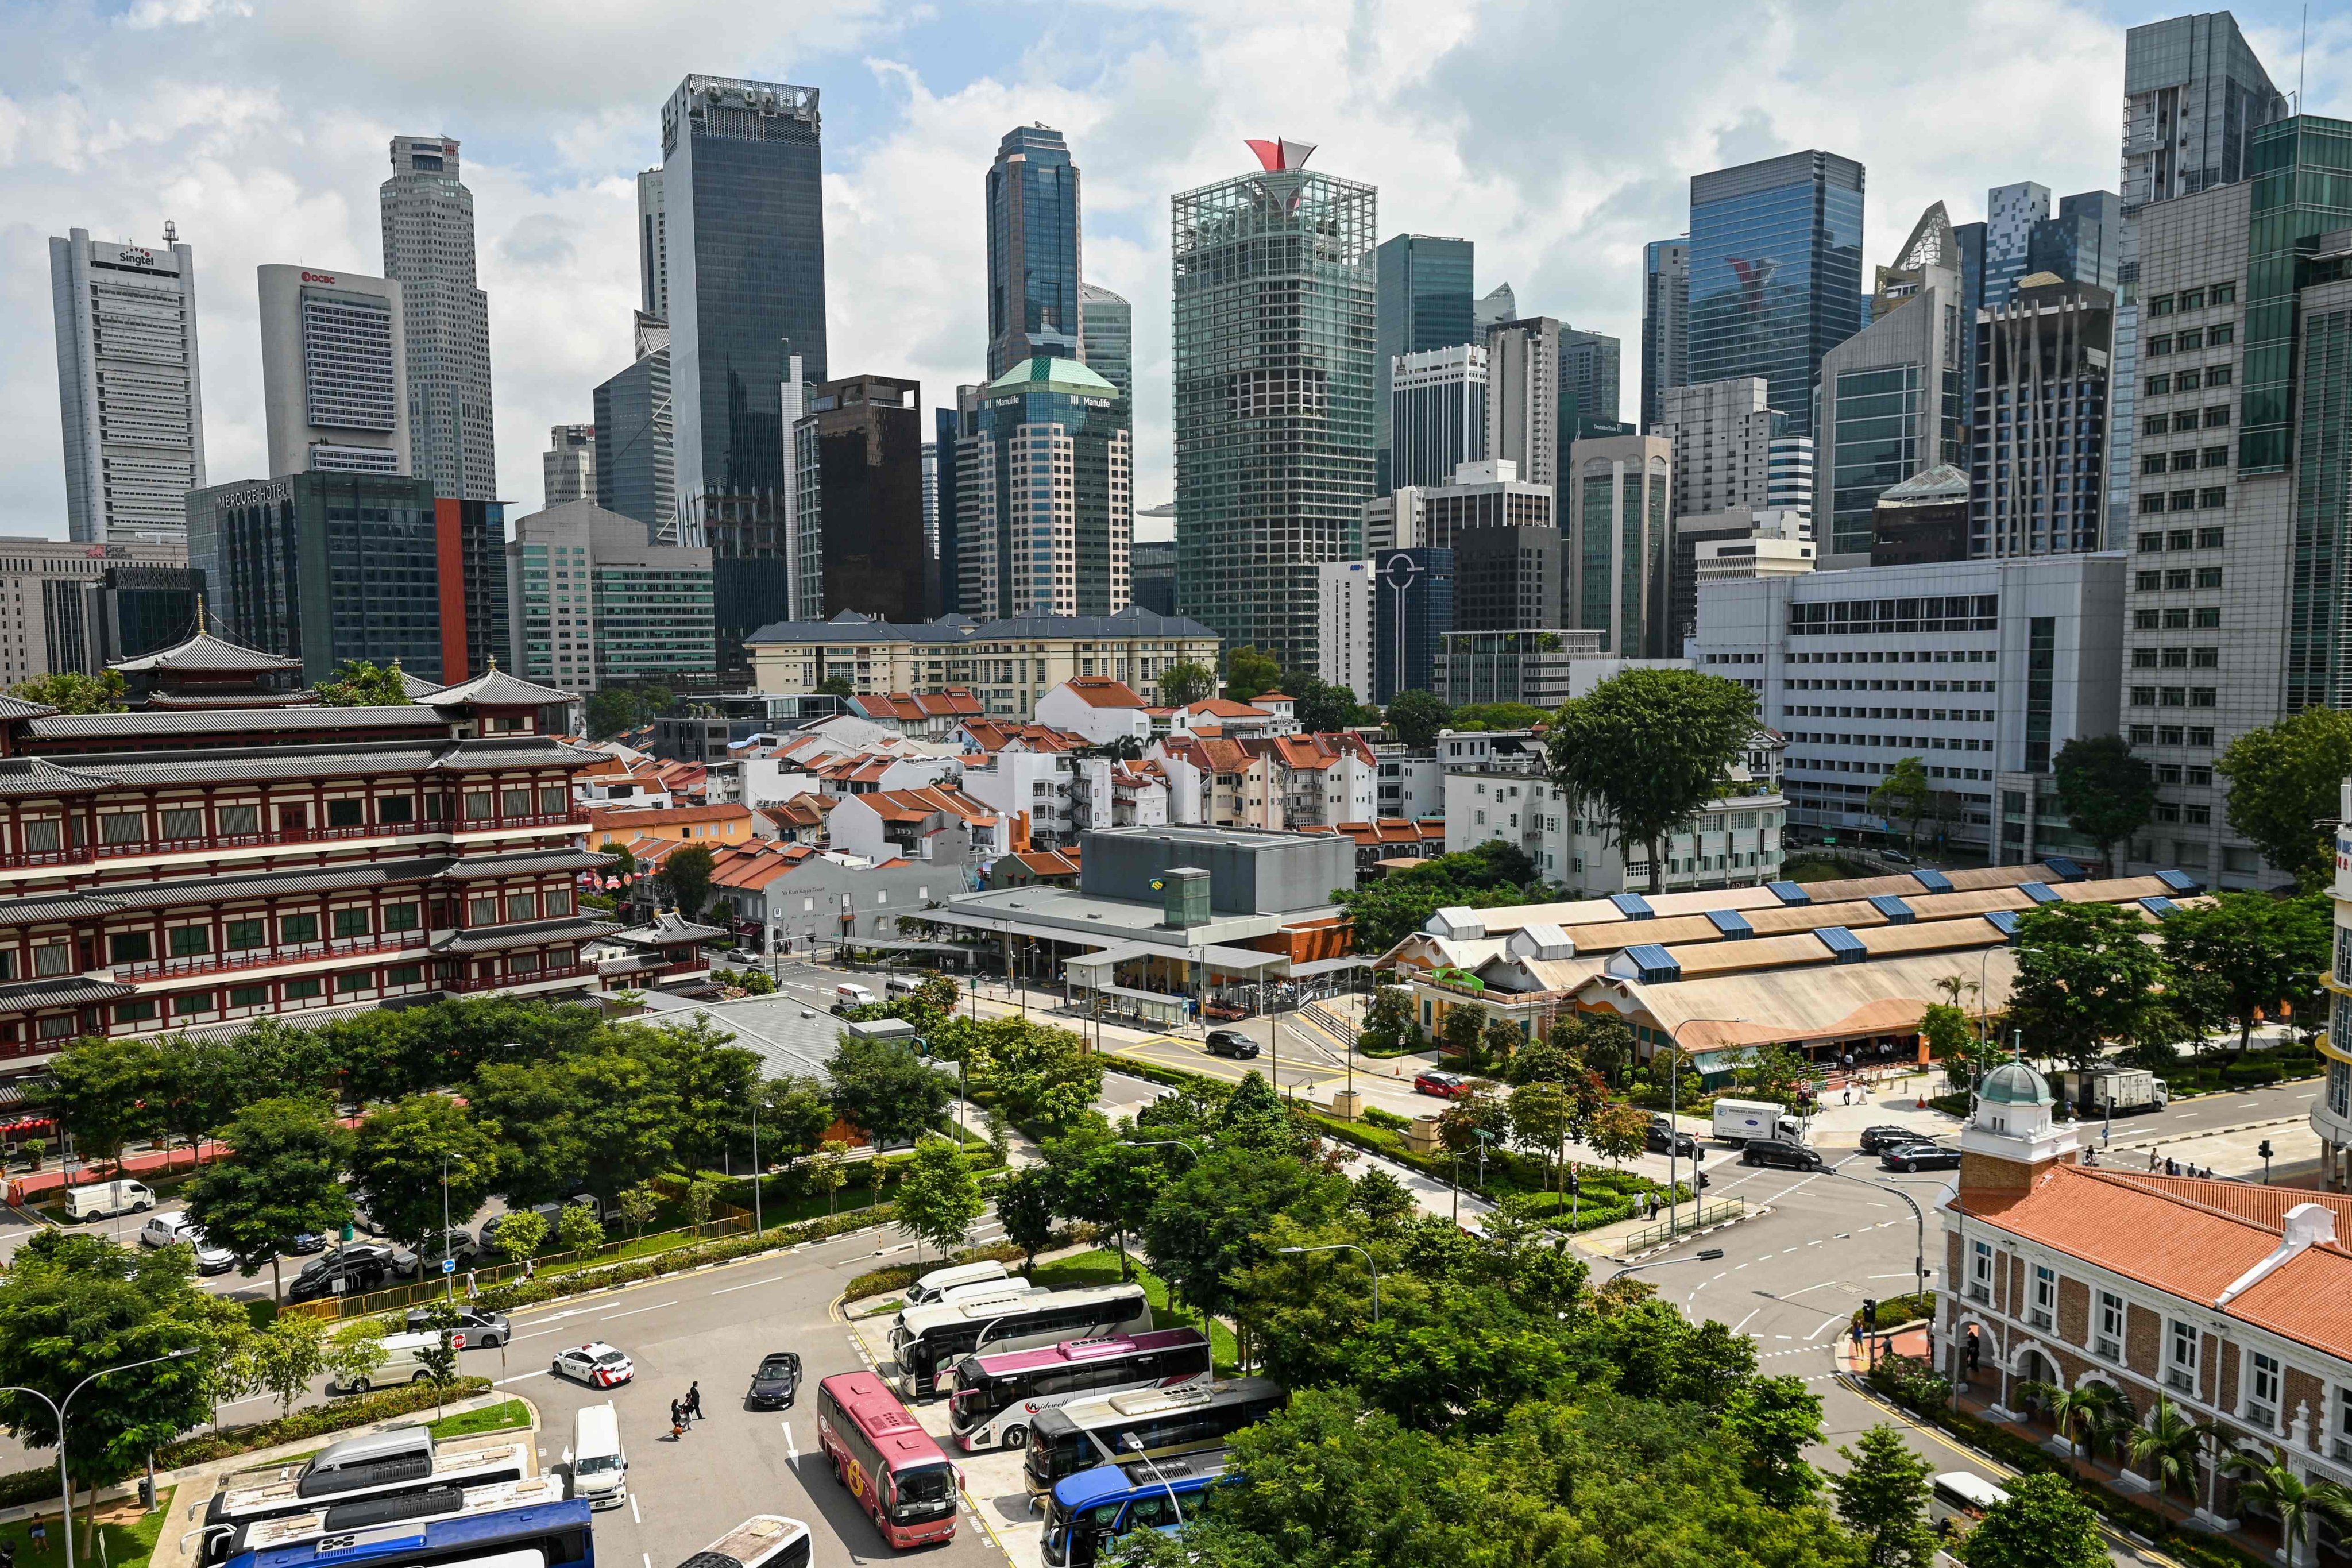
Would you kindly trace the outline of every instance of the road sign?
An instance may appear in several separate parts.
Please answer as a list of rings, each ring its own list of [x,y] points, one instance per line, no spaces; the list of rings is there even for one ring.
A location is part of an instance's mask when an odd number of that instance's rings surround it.
[[[457,1266],[453,1258],[445,1258],[441,1263],[441,1271],[446,1276],[454,1273]]]

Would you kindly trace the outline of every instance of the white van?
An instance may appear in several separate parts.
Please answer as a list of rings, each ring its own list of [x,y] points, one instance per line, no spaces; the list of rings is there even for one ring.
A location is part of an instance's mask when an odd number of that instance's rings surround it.
[[[1972,1522],[1981,1520],[1987,1512],[2009,1500],[2004,1489],[1970,1472],[1957,1471],[1936,1474],[1931,1480],[1930,1518],[1935,1521],[1953,1520]]]
[[[86,1221],[129,1213],[142,1213],[152,1208],[155,1200],[152,1192],[142,1184],[127,1179],[68,1189],[66,1199],[68,1217],[77,1221]]]
[[[913,975],[894,974],[886,979],[885,989],[886,994],[893,998],[914,996],[917,993],[921,981]]]
[[[906,1293],[905,1304],[910,1306],[929,1305],[936,1301],[948,1291],[959,1287],[1005,1279],[1009,1274],[1003,1262],[991,1260],[935,1269],[919,1277]]]
[[[380,1342],[385,1354],[379,1365],[368,1373],[343,1382],[338,1377],[331,1377],[327,1385],[329,1393],[366,1393],[374,1388],[421,1381],[430,1374],[417,1352],[438,1346],[438,1331],[384,1335]]]
[[[836,985],[834,994],[833,1010],[837,1014],[848,1008],[873,1005],[877,999],[874,992],[866,986],[853,983],[843,983]]]
[[[593,1508],[616,1507],[626,1500],[627,1462],[619,1434],[615,1406],[611,1402],[584,1407],[577,1413],[572,1447],[568,1458],[571,1468],[572,1498],[588,1501]]]

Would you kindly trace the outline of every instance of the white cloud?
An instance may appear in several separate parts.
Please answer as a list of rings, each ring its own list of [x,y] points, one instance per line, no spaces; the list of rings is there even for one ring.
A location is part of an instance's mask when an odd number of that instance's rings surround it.
[[[1087,275],[1135,301],[1140,502],[1170,495],[1168,195],[1250,167],[1243,136],[1286,134],[1321,143],[1315,165],[1381,186],[1381,227],[1475,237],[1481,290],[1508,278],[1523,305],[1624,340],[1623,398],[1636,397],[1640,246],[1684,227],[1688,175],[1726,163],[1821,145],[1868,166],[1866,262],[1884,260],[1931,199],[1968,222],[1991,184],[2032,178],[2060,193],[2114,184],[2124,25],[2084,0],[1958,0],[1932,15],[1868,0],[1653,6],[1530,0],[1433,6],[1422,0],[1215,0],[962,13],[848,0],[784,9],[730,0],[600,0],[394,7],[145,0],[110,16],[79,0],[0,22],[0,532],[61,533],[62,492],[45,237],[73,227],[151,242],[170,216],[197,247],[210,464],[216,479],[257,473],[261,457],[253,268],[286,258],[373,271],[382,260],[374,195],[394,132],[441,131],[462,140],[490,310],[502,490],[535,505],[547,426],[590,418],[592,386],[625,363],[636,288],[633,174],[657,160],[657,106],[690,68],[809,82],[828,89],[827,283],[834,370],[915,375],[936,405],[983,368],[982,174],[1005,128],[1037,120],[1064,130],[1085,173]],[[2324,17],[2312,35],[2311,80],[2344,79],[2352,18]],[[2285,86],[2293,84],[2294,34],[2284,9],[2254,43]],[[975,29],[1034,28],[979,68],[967,60]]]

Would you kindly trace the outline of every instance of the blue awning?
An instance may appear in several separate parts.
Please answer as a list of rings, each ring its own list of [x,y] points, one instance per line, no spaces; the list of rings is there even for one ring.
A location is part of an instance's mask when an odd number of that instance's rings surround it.
[[[2082,866],[2069,858],[2062,857],[2044,857],[2042,863],[2058,875],[2063,882],[2081,882],[2088,879],[2088,873]]]
[[[1678,960],[1664,946],[1653,943],[1634,944],[1624,951],[1624,956],[1634,967],[1636,979],[1644,984],[1662,984],[1678,981],[1682,977]]]
[[[2010,910],[2000,910],[1987,912],[1983,918],[1995,926],[2010,942],[2015,942],[2019,931],[2019,921],[2017,912]]]
[[[2045,883],[2039,881],[2029,881],[2020,885],[2019,891],[2038,905],[2053,903],[2062,901],[2060,896]]]
[[[2186,895],[2200,892],[2201,885],[2195,879],[2179,869],[2168,869],[2157,872],[2156,877],[2173,893]]]
[[[1930,868],[1918,868],[1910,873],[1927,892],[1933,893],[1948,893],[1955,890],[1954,884],[1943,872]]]

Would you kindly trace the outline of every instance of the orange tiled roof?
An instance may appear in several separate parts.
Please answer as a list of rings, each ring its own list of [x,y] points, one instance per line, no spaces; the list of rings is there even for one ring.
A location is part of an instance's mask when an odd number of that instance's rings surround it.
[[[1295,702],[1297,699],[1277,690],[1259,693],[1256,697],[1251,700],[1253,703],[1263,703],[1276,701]]]
[[[805,792],[775,805],[760,808],[761,812],[780,826],[806,827],[822,826],[824,816],[839,805],[839,797]]]
[[[887,716],[903,722],[919,722],[931,719],[977,717],[982,710],[982,704],[971,689],[951,688],[937,693],[913,693],[864,694],[855,700],[868,716]]]
[[[994,823],[996,815],[981,803],[953,789],[934,786],[906,790],[876,792],[851,797],[889,821],[920,821],[937,814],[959,817],[968,823]]]
[[[714,805],[661,807],[638,807],[618,806],[592,808],[590,816],[593,829],[616,831],[636,828],[697,825],[750,818],[751,810],[737,803]]]
[[[1077,875],[1080,869],[1076,851],[1025,851],[1014,853],[1008,858],[1018,862],[1034,875],[1040,877]]]
[[[1196,701],[1181,710],[1195,715],[1220,718],[1272,720],[1276,715],[1246,703],[1221,698],[1212,698]]]
[[[963,731],[982,752],[993,754],[1017,742],[1031,752],[1055,752],[1082,749],[1091,744],[1085,737],[1044,724],[1013,722],[991,720],[973,720],[963,724]]]
[[[1063,683],[1065,688],[1088,706],[1094,708],[1136,710],[1145,708],[1145,700],[1123,681],[1105,677],[1074,677]]]
[[[1355,837],[1360,846],[1367,847],[1402,844],[1416,844],[1431,840],[1444,841],[1444,826],[1442,819],[1415,821],[1407,819],[1381,818],[1371,822],[1344,822],[1337,825],[1337,830]]]

